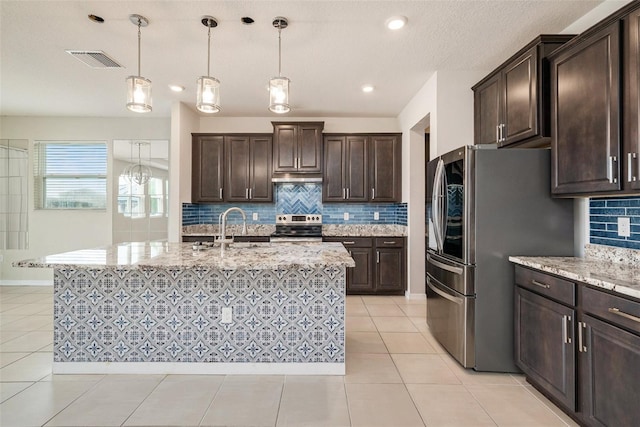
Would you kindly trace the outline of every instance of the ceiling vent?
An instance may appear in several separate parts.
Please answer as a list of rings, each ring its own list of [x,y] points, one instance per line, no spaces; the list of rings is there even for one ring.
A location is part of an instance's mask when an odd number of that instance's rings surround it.
[[[88,66],[92,68],[122,68],[124,67],[108,56],[102,51],[87,51],[69,50],[65,51]]]

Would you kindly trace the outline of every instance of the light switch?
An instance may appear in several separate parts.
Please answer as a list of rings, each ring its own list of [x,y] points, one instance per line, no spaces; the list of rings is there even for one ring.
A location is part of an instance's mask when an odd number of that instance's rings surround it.
[[[630,237],[630,218],[628,217],[618,217],[618,236],[623,237]]]
[[[344,220],[347,221],[349,220],[349,214],[348,212],[344,212],[343,217]]]

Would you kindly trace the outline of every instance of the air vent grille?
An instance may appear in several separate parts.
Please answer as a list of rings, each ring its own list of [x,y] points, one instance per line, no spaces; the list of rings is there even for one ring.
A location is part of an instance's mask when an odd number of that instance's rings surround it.
[[[102,51],[89,51],[69,50],[65,51],[88,66],[92,68],[122,68],[122,65],[121,65],[107,55]]]

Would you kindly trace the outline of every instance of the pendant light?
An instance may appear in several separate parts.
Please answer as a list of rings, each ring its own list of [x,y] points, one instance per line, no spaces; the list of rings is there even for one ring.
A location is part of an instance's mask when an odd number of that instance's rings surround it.
[[[216,113],[220,111],[220,82],[217,78],[210,77],[210,61],[211,39],[211,28],[215,28],[218,24],[216,19],[210,16],[203,16],[201,20],[202,24],[208,27],[208,40],[207,63],[207,76],[202,76],[197,79],[197,96],[196,107],[198,111],[205,113]]]
[[[150,142],[140,141],[132,141],[130,144],[138,146],[138,163],[130,165],[124,169],[122,173],[126,178],[130,182],[140,185],[144,185],[148,183],[152,176],[152,170],[147,166],[142,164],[141,157],[141,146],[150,146]]]
[[[141,76],[140,67],[140,49],[141,33],[140,28],[148,26],[148,20],[144,16],[133,14],[129,18],[132,23],[138,27],[138,75],[127,77],[127,108],[132,111],[142,113],[152,111],[151,87],[151,81]]]
[[[279,60],[278,67],[278,77],[273,77],[269,82],[270,103],[269,110],[275,113],[282,114],[290,111],[289,100],[289,87],[290,81],[288,78],[281,76],[281,31],[288,26],[288,22],[286,18],[282,17],[276,17],[273,21],[273,26],[278,29]]]

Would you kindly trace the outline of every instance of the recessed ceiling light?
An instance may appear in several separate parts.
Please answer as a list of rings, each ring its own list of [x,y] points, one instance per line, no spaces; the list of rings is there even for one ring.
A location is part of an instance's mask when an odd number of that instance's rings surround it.
[[[373,85],[363,85],[361,89],[362,89],[363,92],[368,93],[373,92],[375,88]]]
[[[392,30],[397,30],[402,28],[406,25],[407,21],[407,17],[403,16],[393,16],[386,21],[386,27]]]
[[[170,84],[169,87],[171,91],[177,92],[181,92],[185,90],[185,87],[183,86]]]
[[[87,17],[92,21],[98,23],[103,23],[104,21],[105,20],[101,17],[93,14],[91,14]]]
[[[242,17],[241,20],[242,24],[246,25],[250,25],[254,23],[255,22],[253,18],[246,16],[247,17]]]

